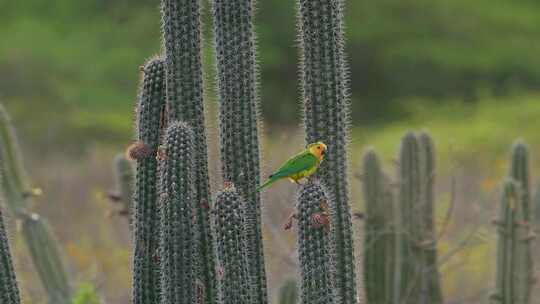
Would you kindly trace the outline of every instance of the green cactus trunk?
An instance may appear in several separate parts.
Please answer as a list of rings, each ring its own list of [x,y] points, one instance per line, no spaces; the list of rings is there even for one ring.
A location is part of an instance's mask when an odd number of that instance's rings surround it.
[[[0,105],[0,162],[1,166],[0,175],[1,191],[4,196],[6,205],[13,216],[23,221],[23,234],[25,242],[30,251],[34,267],[35,267],[51,304],[57,304],[68,303],[71,295],[71,289],[65,268],[60,256],[57,243],[52,235],[52,231],[40,221],[34,226],[28,220],[29,216],[27,208],[39,191],[32,188],[24,168],[14,129],[7,113],[4,108]],[[37,248],[44,248],[44,250],[37,250]],[[32,215],[39,218],[37,214]]]
[[[330,204],[322,187],[317,183],[308,183],[299,190],[297,207],[298,229],[298,253],[300,265],[301,283],[301,304],[327,304],[342,303],[334,287],[332,280],[332,272],[334,271],[331,259],[331,252],[330,229],[331,217],[328,207]]]
[[[220,279],[221,303],[226,304],[249,304],[254,303],[254,299],[257,294],[250,282],[249,277],[247,258],[247,244],[245,220],[245,204],[237,193],[233,185],[219,192],[216,199],[214,225],[216,237],[216,243],[217,255],[222,275]]]
[[[22,220],[22,233],[28,246],[36,270],[40,278],[47,293],[49,303],[54,304],[71,304],[71,290],[68,278],[62,261],[60,257],[60,250],[57,245],[57,242],[52,238],[50,230],[47,223],[38,215],[34,213],[32,214],[25,214],[21,216]]]
[[[241,196],[245,197],[247,202],[246,217],[250,276],[253,280],[256,295],[253,299],[253,303],[263,304],[268,302],[262,238],[261,211],[260,195],[256,190],[260,182],[260,163],[258,133],[257,75],[255,61],[255,48],[252,19],[253,15],[253,5],[251,0],[213,0],[213,11],[217,69],[218,91],[220,106],[220,142],[223,179],[235,184]]]
[[[356,281],[353,236],[349,202],[347,155],[347,141],[349,129],[349,103],[347,93],[346,65],[343,47],[343,0],[298,0],[299,6],[299,20],[300,42],[302,58],[302,80],[304,109],[304,123],[306,130],[306,143],[321,141],[328,145],[328,152],[318,174],[333,200],[335,207],[333,237],[336,254],[336,287],[344,304],[355,304],[357,300],[356,291]]]
[[[284,282],[279,291],[279,304],[297,304],[298,302],[298,294],[297,283],[295,279],[289,279]]]
[[[195,153],[193,135],[192,131],[185,123],[173,122],[168,128],[164,139],[165,143],[164,159],[160,167],[160,183],[159,187],[160,193],[159,203],[161,211],[161,234],[159,252],[161,280],[161,299],[160,304],[182,304],[205,303],[195,297],[200,295],[195,292],[198,287],[195,282],[196,266],[193,256],[196,251],[194,247],[197,226],[193,225],[195,189],[193,182],[195,173]]]
[[[512,165],[509,173],[510,177],[504,184],[501,202],[499,219],[495,221],[499,235],[497,257],[496,293],[490,298],[494,303],[509,304],[530,304],[531,287],[534,281],[533,276],[532,242],[535,237],[531,223],[528,165],[528,149],[524,143],[519,142],[514,145],[512,153]]]
[[[0,207],[0,303],[5,304],[20,304],[20,294],[14,270],[7,233],[4,223],[3,214]]]
[[[365,236],[364,241],[364,272],[365,290],[367,303],[387,304],[394,303],[395,277],[397,273],[396,248],[396,223],[393,196],[389,178],[385,176],[381,169],[380,162],[376,154],[373,150],[369,150],[364,154],[363,165],[363,190],[365,203],[366,217],[364,231]]]
[[[114,173],[116,182],[117,192],[118,197],[123,206],[122,207],[121,214],[127,216],[131,229],[132,223],[133,195],[134,187],[134,173],[133,168],[130,161],[126,157],[123,153],[116,156],[114,160]]]
[[[211,204],[208,171],[208,161],[203,98],[203,78],[201,56],[201,41],[200,0],[162,0],[162,29],[164,37],[166,69],[167,104],[168,120],[174,120],[183,121],[190,125],[194,134],[195,167],[196,171],[194,176],[196,191],[194,199],[196,201],[195,210],[196,223],[200,232],[197,236],[196,247],[197,264],[199,272],[197,276],[204,286],[204,303],[213,304],[217,303],[217,289],[215,273],[215,253],[212,248],[213,241],[210,224],[209,212]]]
[[[134,227],[133,282],[132,299],[134,304],[159,304],[159,264],[156,257],[159,239],[159,215],[157,203],[157,174],[158,164],[156,156],[163,127],[163,114],[165,103],[164,61],[160,58],[153,58],[143,67],[143,78],[139,96],[139,100],[136,111],[137,115],[137,142],[129,150],[130,157],[137,161],[134,202]]]

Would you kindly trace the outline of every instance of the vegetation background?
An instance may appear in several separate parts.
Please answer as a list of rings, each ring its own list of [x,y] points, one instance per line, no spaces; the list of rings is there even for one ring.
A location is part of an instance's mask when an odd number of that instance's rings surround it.
[[[418,0],[352,0],[346,4],[347,50],[350,71],[352,114],[351,173],[357,172],[362,149],[371,144],[384,155],[390,173],[395,169],[392,164],[401,135],[408,129],[425,129],[431,132],[437,144],[439,167],[437,212],[442,218],[453,201],[456,206],[449,229],[440,243],[441,256],[460,248],[442,267],[444,293],[452,303],[484,303],[494,284],[495,232],[489,223],[496,211],[501,177],[507,169],[507,152],[514,138],[523,137],[531,146],[534,177],[538,176],[540,141],[540,2],[531,0],[454,0],[440,1]],[[139,66],[152,55],[161,51],[159,1],[125,0],[106,1],[40,0],[13,1],[0,0],[0,98],[12,115],[23,148],[28,170],[35,184],[45,190],[33,208],[48,217],[62,245],[76,284],[93,283],[108,303],[128,303],[130,284],[130,240],[126,219],[104,216],[116,207],[107,201],[106,192],[114,187],[111,164],[114,154],[124,149],[133,138],[133,109],[139,81]],[[295,1],[258,0],[255,21],[258,38],[261,108],[264,120],[263,159],[266,173],[295,151],[302,148],[303,136],[299,128],[300,116]],[[295,186],[283,183],[266,192],[264,219],[270,290],[276,290],[286,277],[295,276],[294,234],[280,229],[292,209]],[[208,4],[205,0],[204,22],[208,120],[210,127],[212,170],[217,173],[217,141],[211,25]],[[25,303],[41,303],[43,292],[35,276],[26,250],[11,221],[12,240]],[[353,179],[354,211],[363,211],[359,180]],[[461,241],[472,231],[475,237],[465,244]],[[361,238],[361,223],[357,223],[357,239]],[[221,182],[213,176],[214,191]]]

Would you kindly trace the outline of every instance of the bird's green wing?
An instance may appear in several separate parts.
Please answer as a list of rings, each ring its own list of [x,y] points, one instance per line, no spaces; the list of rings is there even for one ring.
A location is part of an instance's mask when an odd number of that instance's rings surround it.
[[[317,165],[317,158],[312,154],[308,150],[295,156],[289,160],[283,165],[273,174],[272,173],[271,178],[276,178],[287,177],[312,168]]]

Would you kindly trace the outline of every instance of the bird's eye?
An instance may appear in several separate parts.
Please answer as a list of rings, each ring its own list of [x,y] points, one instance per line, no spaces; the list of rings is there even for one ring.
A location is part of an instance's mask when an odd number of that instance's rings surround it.
[[[320,150],[322,148],[319,146],[316,148]]]

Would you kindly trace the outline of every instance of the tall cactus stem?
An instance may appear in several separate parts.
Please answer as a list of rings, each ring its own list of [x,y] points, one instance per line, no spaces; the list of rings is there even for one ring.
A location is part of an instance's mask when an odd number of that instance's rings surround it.
[[[120,154],[115,157],[114,162],[114,172],[116,183],[117,188],[115,194],[118,200],[122,203],[122,207],[121,214],[125,215],[128,219],[131,229],[132,223],[133,195],[134,187],[134,171],[131,163],[127,157],[123,154]]]
[[[4,304],[20,304],[20,294],[13,266],[8,237],[5,226],[1,207],[0,210],[0,302]]]
[[[137,141],[128,151],[129,156],[136,161],[136,170],[134,204],[134,234],[133,279],[132,300],[134,304],[159,303],[159,264],[156,258],[159,238],[159,215],[157,201],[158,163],[156,157],[164,121],[163,116],[165,100],[164,63],[162,58],[154,58],[147,62],[143,69],[143,77],[136,112]]]
[[[297,304],[298,302],[298,292],[297,283],[295,279],[287,279],[282,285],[280,288],[279,293],[279,304]]]
[[[215,304],[217,300],[217,289],[215,273],[215,254],[212,248],[213,240],[210,224],[209,210],[211,203],[208,169],[208,159],[205,123],[205,113],[203,101],[203,79],[201,53],[201,31],[200,0],[161,0],[162,22],[162,29],[165,49],[167,102],[167,114],[169,120],[183,121],[191,126],[194,134],[195,167],[196,171],[194,176],[196,191],[194,199],[196,203],[195,208],[196,223],[199,233],[197,237],[196,255],[199,273],[197,275],[198,279],[204,286],[205,304]]]
[[[195,151],[192,131],[185,123],[174,122],[168,127],[165,137],[165,147],[163,162],[160,167],[160,195],[159,202],[161,213],[160,219],[161,225],[161,233],[159,253],[161,280],[161,299],[160,304],[189,304],[196,303],[196,281],[195,277],[197,264],[192,255],[196,252],[194,245],[197,226],[193,225],[194,216],[193,212],[194,206],[195,188],[193,182],[193,178],[195,174]]]
[[[343,0],[298,0],[299,14],[299,24],[301,55],[301,77],[303,90],[304,112],[304,123],[306,130],[306,143],[321,141],[328,145],[328,151],[324,161],[319,171],[319,176],[326,187],[335,205],[333,237],[335,245],[337,274],[336,281],[338,293],[346,304],[356,303],[356,281],[353,236],[350,212],[349,199],[347,157],[347,147],[349,128],[349,106],[343,36]]]
[[[330,204],[323,188],[317,183],[308,183],[299,190],[297,206],[298,228],[298,253],[300,265],[301,283],[301,304],[325,304],[342,303],[339,299],[339,295],[335,294],[334,286],[332,280],[334,271],[331,259],[331,245],[329,225],[334,224],[330,221],[331,216],[329,208]]]
[[[221,303],[226,304],[249,304],[254,303],[252,298],[256,296],[250,283],[247,260],[247,245],[245,219],[245,203],[243,202],[233,186],[230,185],[218,194],[215,201],[215,209],[214,227],[216,235],[216,243],[217,255],[222,275],[220,279]]]
[[[260,182],[260,165],[258,128],[257,70],[255,60],[255,46],[253,28],[253,5],[252,0],[213,0],[214,29],[216,53],[218,91],[220,108],[220,142],[223,179],[235,184],[241,196],[245,197],[247,202],[246,217],[250,274],[254,282],[256,296],[253,303],[268,303],[262,237],[260,196],[256,189]]]

